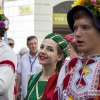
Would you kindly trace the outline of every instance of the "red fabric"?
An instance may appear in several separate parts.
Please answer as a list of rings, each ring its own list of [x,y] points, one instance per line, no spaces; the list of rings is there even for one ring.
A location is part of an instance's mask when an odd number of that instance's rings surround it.
[[[7,64],[11,65],[11,66],[14,71],[15,74],[15,66],[13,62],[9,60],[3,60],[5,61],[1,61],[0,64]]]
[[[66,75],[66,76],[63,81],[63,89],[66,89],[67,88],[70,77],[70,74]]]
[[[58,91],[54,92],[52,99],[53,100],[58,100]]]
[[[57,83],[58,74],[55,74],[51,76],[48,81],[43,94],[42,99],[43,100],[51,100],[52,97]]]
[[[17,94],[17,89],[14,85],[14,94]]]

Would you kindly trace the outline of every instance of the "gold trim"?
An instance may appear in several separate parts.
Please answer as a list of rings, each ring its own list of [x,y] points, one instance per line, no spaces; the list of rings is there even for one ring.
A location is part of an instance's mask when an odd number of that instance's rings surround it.
[[[35,84],[33,88],[32,89],[29,94],[28,99],[29,100],[29,98],[36,84]]]
[[[63,52],[66,48],[67,49],[67,47],[63,49]]]
[[[51,37],[51,39],[56,36],[59,36],[54,34],[55,35]]]
[[[37,81],[36,88],[36,94],[37,100],[40,100],[42,96],[43,94],[43,92],[41,96],[39,96],[38,89],[38,83]]]
[[[46,81],[47,82],[49,80],[44,80],[40,79],[37,81]]]
[[[66,41],[60,41],[62,42],[58,42],[58,44],[61,44]]]
[[[39,80],[38,80],[30,92],[28,98],[28,100],[31,100],[29,98],[32,92],[36,85],[36,96],[37,100],[41,100],[41,98],[44,92],[43,92],[41,96],[39,96],[38,89],[38,81],[41,81]],[[47,79],[46,81],[48,81]],[[45,80],[44,79],[44,81],[45,81]]]

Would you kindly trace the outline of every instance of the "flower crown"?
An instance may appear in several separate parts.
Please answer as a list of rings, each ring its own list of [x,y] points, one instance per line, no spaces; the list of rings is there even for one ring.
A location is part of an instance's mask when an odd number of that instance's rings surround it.
[[[75,0],[73,4],[71,6],[73,7],[79,5],[88,7],[91,11],[92,9],[92,11],[96,17],[100,17],[100,0]]]
[[[8,24],[9,24],[9,20],[4,16],[6,15],[4,15],[2,10],[0,10],[0,34],[3,36],[5,32],[9,29]]]

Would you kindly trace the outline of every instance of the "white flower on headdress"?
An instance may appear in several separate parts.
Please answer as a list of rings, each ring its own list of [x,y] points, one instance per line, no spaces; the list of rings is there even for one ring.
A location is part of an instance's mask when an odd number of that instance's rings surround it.
[[[4,22],[6,26],[5,27],[6,30],[10,29],[9,28],[9,21],[7,17],[6,16],[6,20]]]

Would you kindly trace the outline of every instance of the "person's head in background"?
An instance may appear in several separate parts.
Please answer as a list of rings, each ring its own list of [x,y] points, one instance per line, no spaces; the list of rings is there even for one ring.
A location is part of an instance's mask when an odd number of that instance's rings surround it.
[[[74,38],[73,34],[70,34],[65,36],[65,40],[66,40],[68,44],[67,48],[68,46],[68,55],[70,58],[71,59],[77,57],[80,53],[77,47],[75,38]]]
[[[29,51],[27,47],[23,47],[23,49],[22,47],[18,53],[21,57]]]
[[[8,45],[13,49],[15,44],[14,40],[12,38],[8,38]]]
[[[38,40],[36,36],[29,36],[27,39],[27,47],[29,48],[30,54],[30,55],[34,57],[38,51]]]
[[[57,72],[59,72],[61,67],[62,67],[63,62],[64,60],[67,56],[67,43],[63,38],[63,37],[58,34],[52,33],[51,33],[47,35],[44,39],[40,46],[40,48],[38,52],[38,56],[40,64],[44,66],[42,67],[46,67],[44,68],[47,69],[49,68],[51,71],[53,69],[55,72],[55,68]]]

